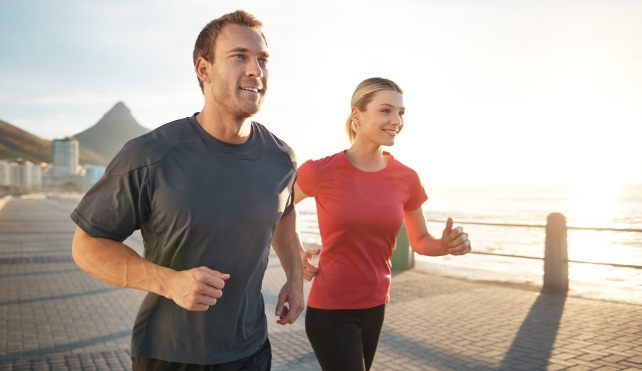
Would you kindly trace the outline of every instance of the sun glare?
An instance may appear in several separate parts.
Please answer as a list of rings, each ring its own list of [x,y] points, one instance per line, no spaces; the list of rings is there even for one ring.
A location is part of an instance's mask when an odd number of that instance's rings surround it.
[[[617,185],[595,182],[586,182],[574,185],[571,189],[569,210],[566,215],[569,226],[590,227],[609,227],[610,215],[615,212],[616,204],[615,199],[618,194]],[[571,230],[568,235],[569,255],[570,260],[591,261],[601,262],[608,259],[606,252],[612,241],[613,236],[612,232],[598,231],[577,231]]]

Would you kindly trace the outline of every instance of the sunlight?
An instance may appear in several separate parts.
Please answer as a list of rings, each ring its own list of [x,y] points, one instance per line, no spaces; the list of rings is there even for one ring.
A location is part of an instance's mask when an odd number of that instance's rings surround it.
[[[570,226],[587,227],[607,227],[611,225],[605,225],[607,220],[612,220],[610,216],[615,212],[616,205],[614,201],[618,194],[617,186],[611,184],[589,181],[572,185],[571,192],[571,202],[567,216],[567,222]],[[613,232],[582,230],[570,230],[568,234],[569,260],[604,262],[609,260],[607,253],[612,242]],[[584,274],[592,275],[588,270]]]

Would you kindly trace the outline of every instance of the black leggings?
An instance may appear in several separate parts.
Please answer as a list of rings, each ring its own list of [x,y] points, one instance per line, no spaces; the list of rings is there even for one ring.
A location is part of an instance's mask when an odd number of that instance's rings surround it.
[[[307,307],[305,320],[306,332],[321,367],[324,371],[365,371],[370,369],[374,358],[385,313],[385,304],[372,308],[364,309],[332,310],[318,309]]]

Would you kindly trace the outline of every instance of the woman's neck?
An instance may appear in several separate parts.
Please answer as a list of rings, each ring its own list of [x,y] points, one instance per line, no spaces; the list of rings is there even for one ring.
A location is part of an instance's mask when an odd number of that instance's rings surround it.
[[[368,172],[375,172],[384,169],[388,164],[389,158],[383,154],[383,148],[379,145],[371,145],[367,146],[356,142],[344,153],[352,165],[361,170]]]

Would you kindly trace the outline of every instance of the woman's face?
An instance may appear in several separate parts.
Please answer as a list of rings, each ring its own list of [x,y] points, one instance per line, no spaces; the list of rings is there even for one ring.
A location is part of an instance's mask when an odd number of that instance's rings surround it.
[[[377,145],[390,146],[394,145],[395,138],[399,133],[403,125],[403,116],[405,109],[403,102],[403,95],[397,91],[389,90],[380,90],[375,93],[372,100],[366,106],[365,111],[361,111],[353,107],[352,114],[353,120],[357,126],[357,132],[356,141],[367,141]]]

